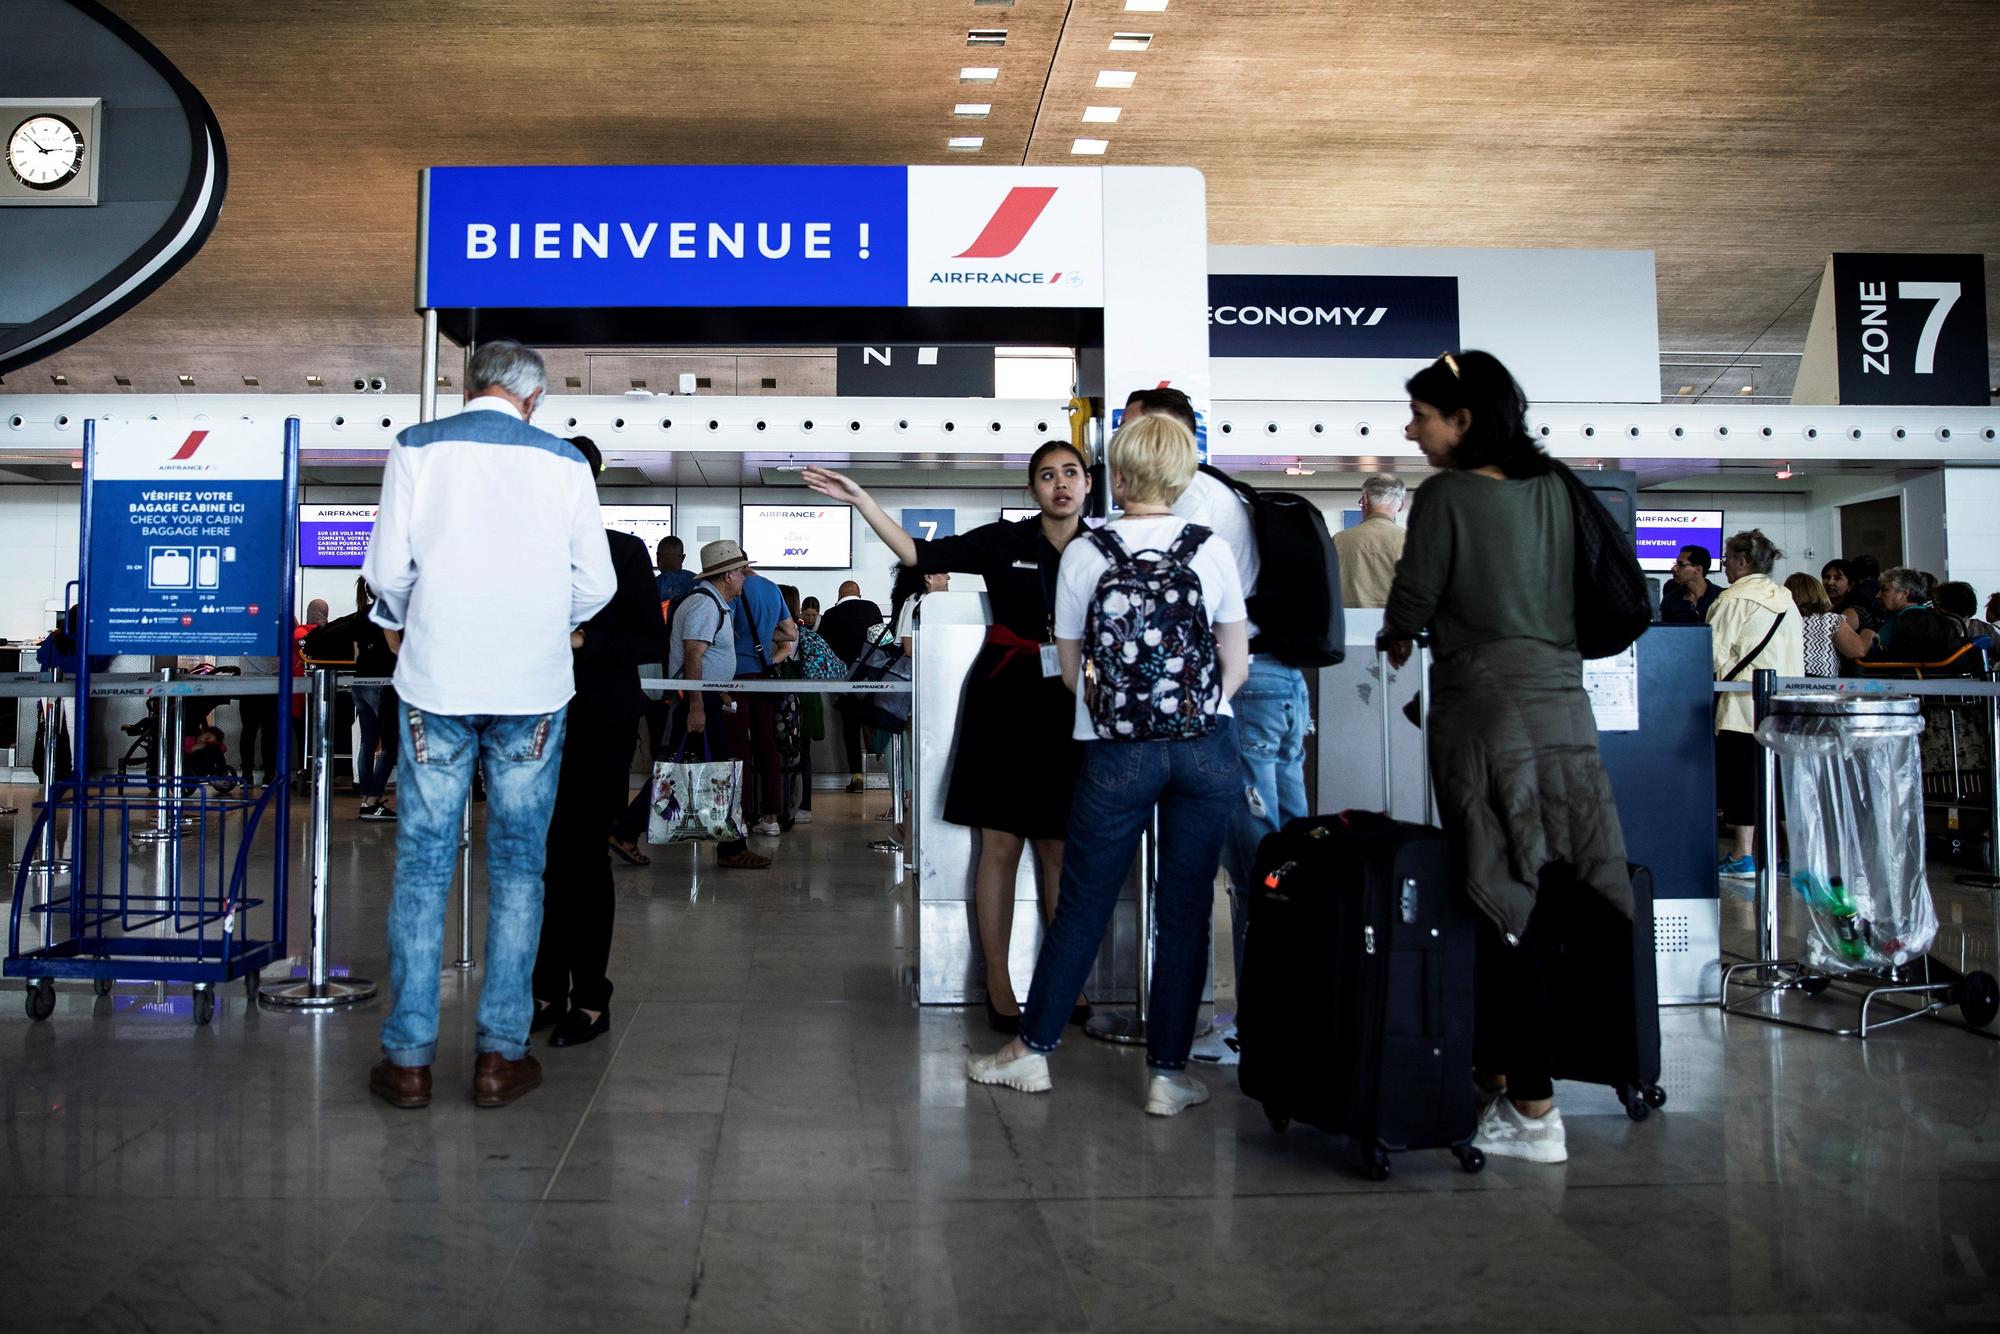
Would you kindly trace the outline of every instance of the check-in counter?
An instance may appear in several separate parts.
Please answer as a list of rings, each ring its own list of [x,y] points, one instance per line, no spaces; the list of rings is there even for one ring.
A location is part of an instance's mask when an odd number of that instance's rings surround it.
[[[1637,641],[1632,671],[1610,683],[1599,703],[1601,750],[1617,801],[1630,860],[1652,870],[1655,889],[1655,946],[1662,1002],[1714,1001],[1719,995],[1719,913],[1712,719],[1712,664],[1707,627],[1654,627]],[[1346,615],[1347,659],[1319,674],[1317,810],[1380,809],[1383,756],[1380,690],[1385,688],[1372,643],[1383,622],[1380,610],[1349,610]],[[1419,728],[1405,720],[1401,709],[1418,693],[1415,664],[1388,674],[1391,709],[1390,745],[1395,816],[1408,820],[1427,819]]]

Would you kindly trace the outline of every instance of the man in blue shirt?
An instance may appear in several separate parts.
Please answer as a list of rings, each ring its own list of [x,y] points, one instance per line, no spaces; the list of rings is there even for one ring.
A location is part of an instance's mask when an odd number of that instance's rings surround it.
[[[1681,547],[1668,584],[1662,591],[1660,607],[1660,623],[1698,625],[1705,624],[1708,611],[1725,586],[1708,579],[1713,556],[1706,548],[1698,545]]]
[[[663,602],[675,600],[692,591],[697,582],[696,574],[683,568],[685,559],[684,544],[679,537],[669,536],[661,539],[657,545],[655,561],[658,572],[656,578],[659,599]]]
[[[739,629],[736,638],[736,679],[764,679],[774,674],[769,670],[796,650],[798,631],[778,584],[752,571],[732,609]],[[754,796],[759,814],[752,832],[771,836],[781,832],[783,770],[776,732],[779,694],[745,691],[738,711],[729,717],[729,726],[737,732],[734,752],[751,756],[754,780],[745,786]]]

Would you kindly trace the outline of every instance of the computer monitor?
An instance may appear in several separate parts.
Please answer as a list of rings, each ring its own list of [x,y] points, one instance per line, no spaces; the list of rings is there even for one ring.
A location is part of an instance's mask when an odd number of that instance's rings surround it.
[[[743,550],[755,566],[768,570],[850,569],[852,565],[852,507],[844,504],[743,504],[740,509]]]
[[[1724,529],[1724,512],[1717,510],[1683,509],[1638,509],[1636,513],[1635,531],[1637,552],[1642,570],[1661,574],[1671,571],[1683,546],[1701,546],[1710,552],[1713,569],[1720,566]]]
[[[607,528],[632,535],[644,541],[650,558],[662,538],[672,535],[673,506],[669,504],[630,504],[626,505],[601,505],[604,524]]]
[[[345,504],[299,504],[298,509],[299,563],[302,568],[359,568],[363,563],[379,509],[376,503],[349,503]]]

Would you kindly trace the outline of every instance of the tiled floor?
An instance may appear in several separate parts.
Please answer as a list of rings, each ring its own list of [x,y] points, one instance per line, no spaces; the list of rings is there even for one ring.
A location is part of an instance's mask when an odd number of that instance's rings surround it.
[[[382,1005],[320,1017],[249,1008],[232,988],[210,1028],[137,986],[104,1001],[69,986],[49,1023],[30,1024],[11,984],[0,1021],[0,1329],[1041,1330],[1394,1329],[1860,1331],[2000,1328],[2000,1043],[1927,1021],[1857,1044],[1685,1009],[1664,1016],[1669,1107],[1635,1126],[1602,1090],[1562,1088],[1573,1159],[1558,1169],[1497,1162],[1468,1177],[1444,1153],[1410,1155],[1381,1186],[1358,1179],[1336,1144],[1307,1129],[1276,1136],[1223,1072],[1208,1071],[1216,1099],[1169,1122],[1140,1116],[1141,1056],[1081,1040],[1055,1058],[1056,1093],[1039,1099],[965,1084],[962,1055],[995,1041],[976,1017],[908,1004],[909,912],[858,798],[829,796],[764,875],[704,870],[691,896],[685,853],[621,871],[612,1035],[578,1050],[541,1050],[548,1083],[512,1108],[476,1112],[465,1096],[477,974],[448,977],[439,1099],[427,1112],[395,1112],[364,1093]],[[379,977],[394,827],[356,825],[344,800],[336,847],[338,962]],[[1991,897],[1973,898],[1973,917],[1990,924]]]

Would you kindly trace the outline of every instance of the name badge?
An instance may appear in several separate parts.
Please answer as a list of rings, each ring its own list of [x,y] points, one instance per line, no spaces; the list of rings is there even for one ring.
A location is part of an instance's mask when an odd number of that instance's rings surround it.
[[[1057,645],[1044,643],[1040,647],[1040,658],[1042,677],[1052,678],[1061,676],[1061,668],[1059,651]]]
[[[1011,568],[1022,570],[1036,571],[1040,568],[1037,562],[1026,560],[1018,560],[1013,562]]]

